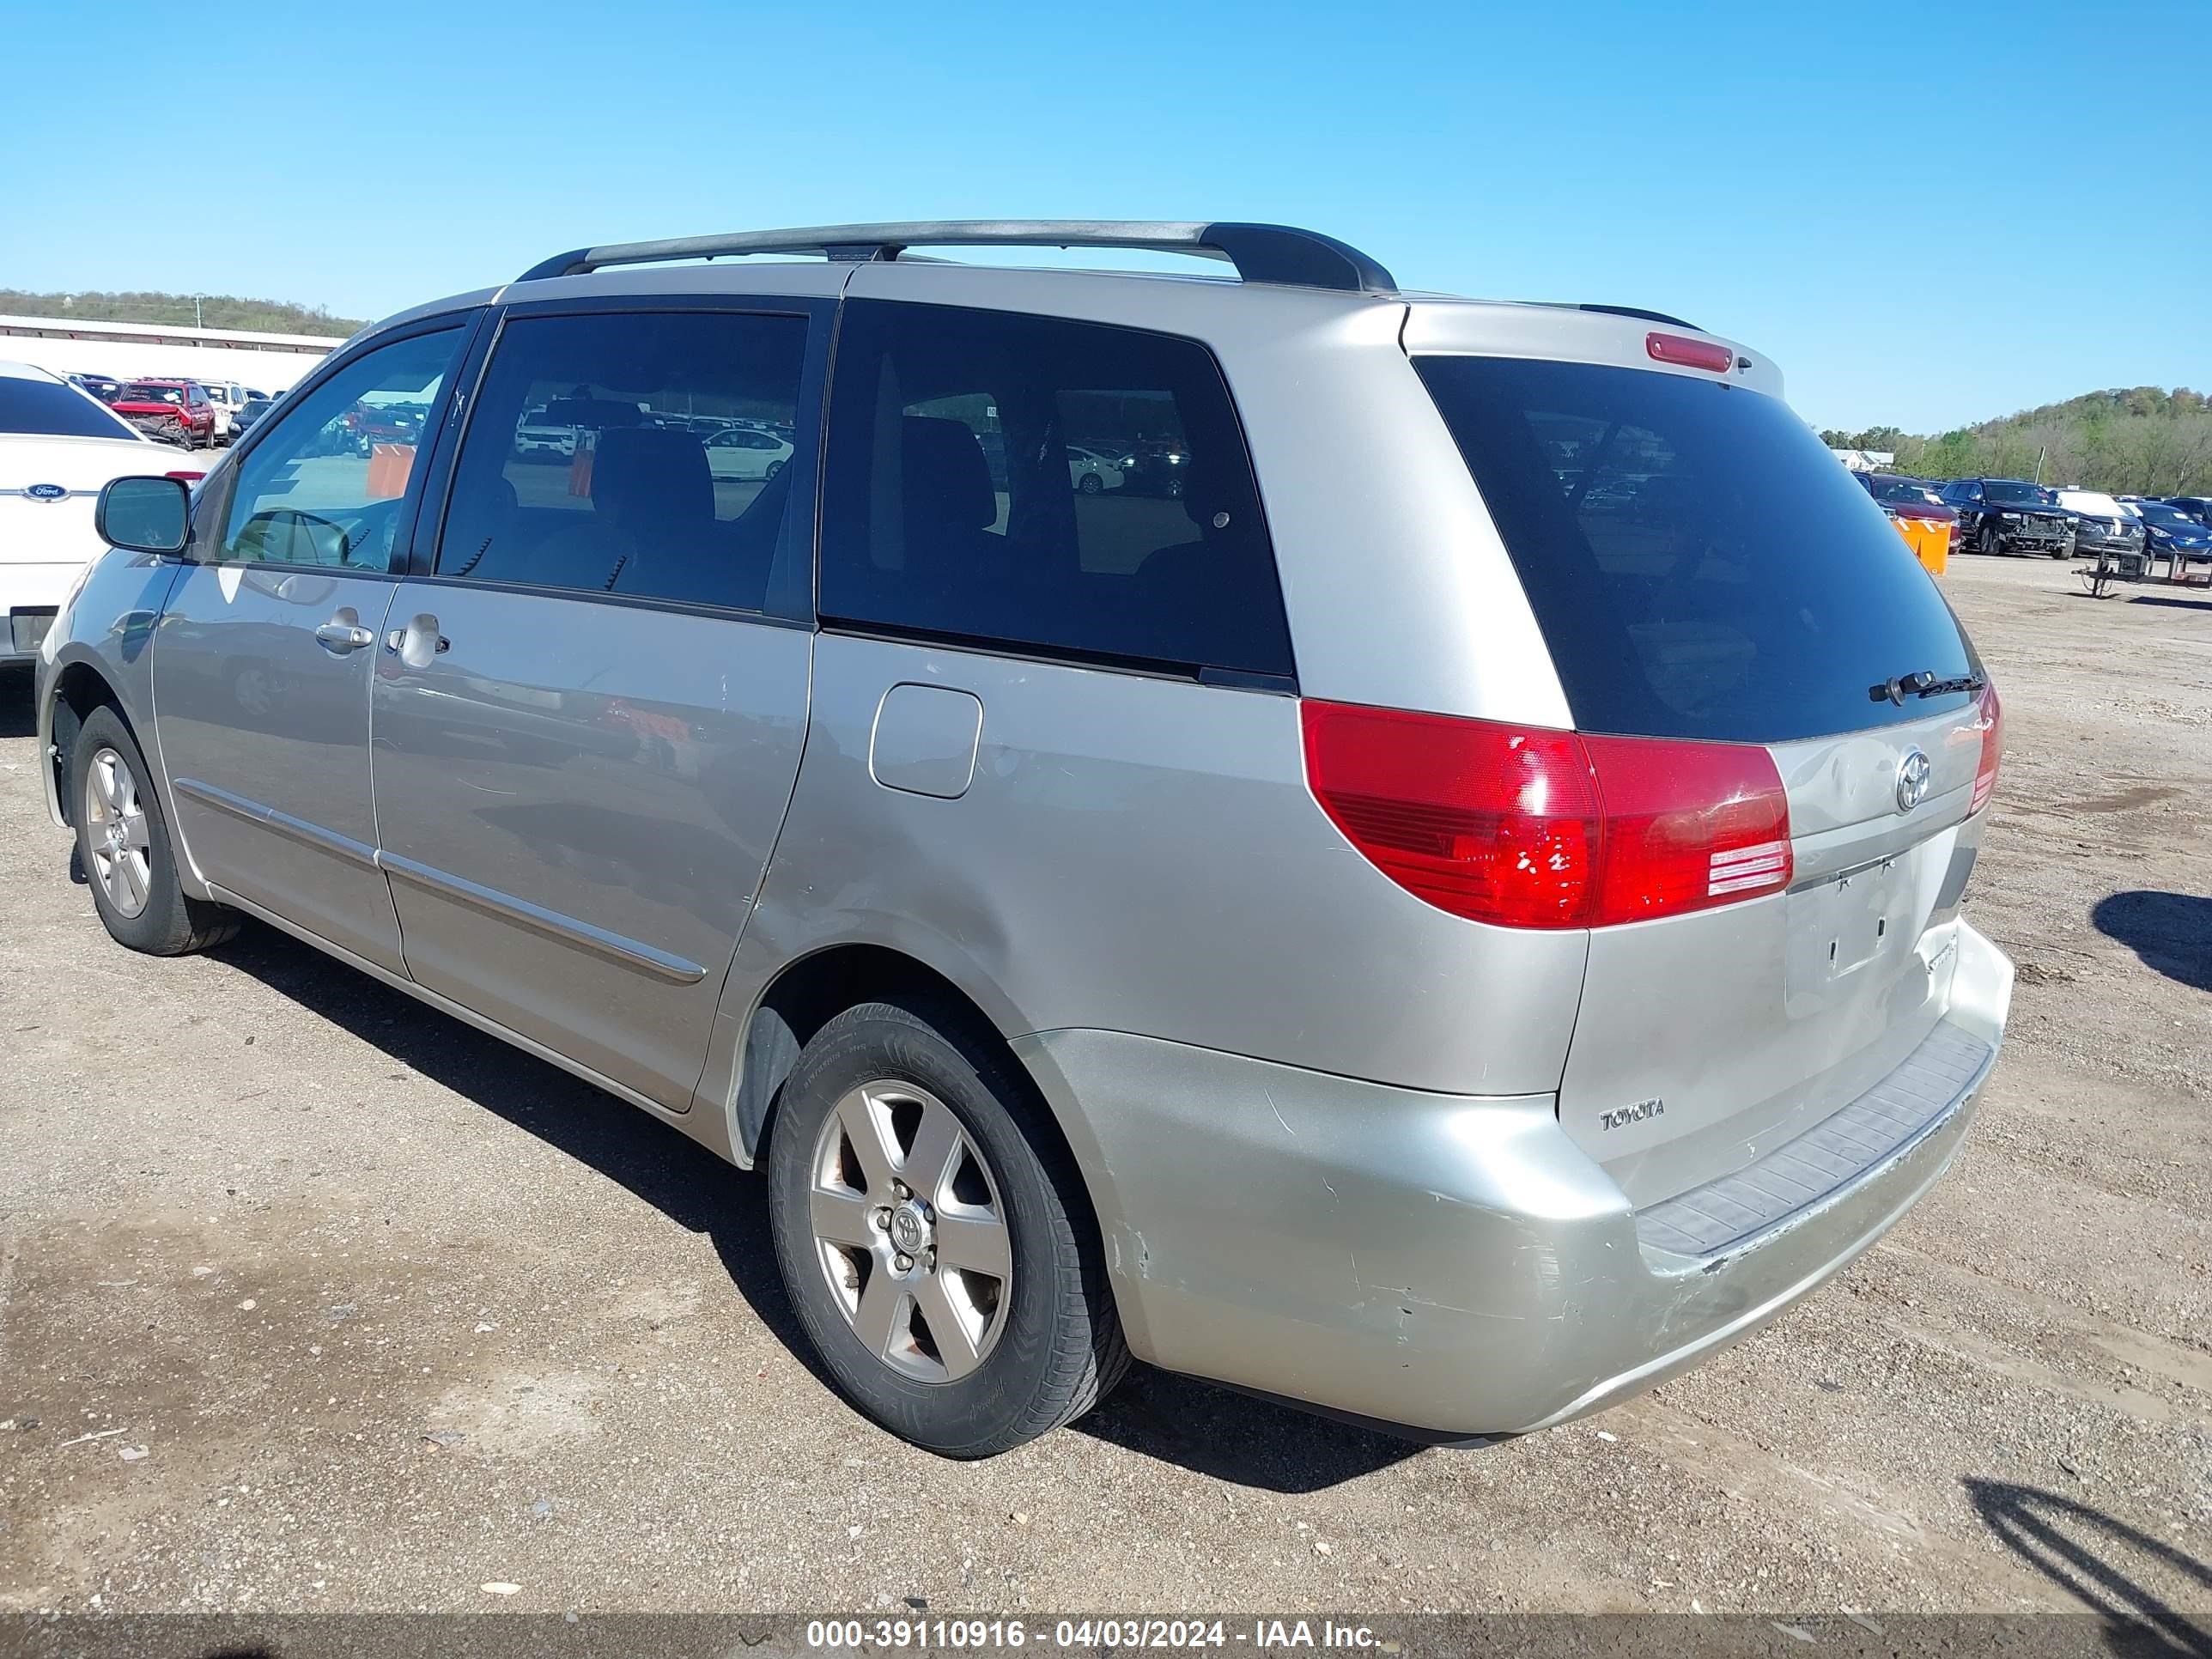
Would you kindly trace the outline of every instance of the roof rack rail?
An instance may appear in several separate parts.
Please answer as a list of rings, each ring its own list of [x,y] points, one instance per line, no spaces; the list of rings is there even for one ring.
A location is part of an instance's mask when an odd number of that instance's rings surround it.
[[[1387,270],[1360,251],[1319,233],[1277,225],[1239,222],[1003,220],[893,222],[744,232],[590,247],[556,255],[523,272],[518,282],[581,274],[609,266],[694,258],[777,253],[819,253],[834,261],[876,262],[896,260],[907,248],[921,246],[1088,246],[1181,252],[1227,260],[1243,281],[1364,293],[1395,292],[1396,282]]]

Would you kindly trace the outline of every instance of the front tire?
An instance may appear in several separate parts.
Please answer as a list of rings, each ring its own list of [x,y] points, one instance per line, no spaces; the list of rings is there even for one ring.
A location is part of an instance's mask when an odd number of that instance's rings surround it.
[[[112,708],[102,707],[86,718],[70,752],[70,786],[79,860],[101,921],[111,938],[131,950],[158,956],[183,955],[221,942],[234,934],[240,919],[226,908],[188,896],[179,884],[174,848],[146,764],[132,735]]]
[[[842,1392],[871,1419],[913,1443],[951,1458],[981,1458],[1018,1447],[1091,1409],[1119,1382],[1129,1361],[1080,1180],[1006,1058],[947,1011],[871,1002],[839,1013],[808,1042],[781,1093],[768,1154],[772,1231],[787,1290],[803,1329]]]
[[[1985,556],[2000,556],[2004,550],[2001,538],[1994,527],[1984,525],[1981,530],[1978,539],[1977,550]]]

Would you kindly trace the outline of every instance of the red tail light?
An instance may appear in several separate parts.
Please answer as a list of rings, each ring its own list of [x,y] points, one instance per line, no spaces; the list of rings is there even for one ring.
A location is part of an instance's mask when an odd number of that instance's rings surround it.
[[[169,478],[189,483],[196,482],[204,477],[205,474],[204,471],[187,470],[173,470],[165,472],[164,476]]]
[[[1647,352],[1651,358],[1660,362],[1698,368],[1725,374],[1732,367],[1735,354],[1729,347],[1684,336],[1654,331],[1647,334]]]
[[[1581,739],[1593,763],[1605,811],[1602,878],[1593,925],[1605,925],[1709,908],[1786,887],[1793,869],[1787,803],[1778,771],[1767,750],[1757,746],[1591,736]]]
[[[1408,891],[1455,915],[1502,926],[1537,928],[1586,927],[1656,918],[1735,902],[1786,887],[1792,869],[1786,799],[1771,756],[1757,746],[1577,735],[1441,716],[1306,701],[1301,707],[1309,782],[1323,809],[1364,856]]]
[[[1573,735],[1397,711],[1306,701],[1302,706],[1308,781],[1324,809],[1358,850],[1400,885],[1439,908],[1462,916],[1524,927],[1584,927],[1599,851],[1598,796],[1587,757]]]
[[[1977,704],[1982,726],[1981,753],[1970,803],[1969,815],[1980,811],[1988,803],[1995,787],[2001,761],[2002,732],[2002,704],[1993,683],[1985,686]]]

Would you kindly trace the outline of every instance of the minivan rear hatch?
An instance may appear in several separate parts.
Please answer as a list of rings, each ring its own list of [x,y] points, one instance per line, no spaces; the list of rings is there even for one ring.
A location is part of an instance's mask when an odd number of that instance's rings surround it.
[[[1413,362],[1464,455],[1541,628],[1578,732],[1629,738],[1757,746],[1770,757],[1787,799],[1792,868],[1786,886],[1665,918],[1593,928],[1583,999],[1559,1091],[1561,1126],[1644,1207],[1736,1172],[1821,1123],[1896,1073],[1934,1038],[1948,1005],[1957,905],[1972,862],[1994,704],[1968,641],[1940,592],[1875,505],[1780,398],[1731,378],[1731,352],[1703,370],[1628,361],[1644,325],[1591,319],[1599,362],[1430,350],[1409,331]]]

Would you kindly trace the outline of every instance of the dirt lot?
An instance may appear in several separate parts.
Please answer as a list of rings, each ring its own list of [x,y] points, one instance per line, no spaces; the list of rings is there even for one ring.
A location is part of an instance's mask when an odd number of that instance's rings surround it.
[[[776,1285],[759,1186],[627,1108],[260,928],[210,957],[155,963],[110,945],[41,811],[22,680],[0,683],[0,1608],[663,1608],[1014,1610],[1838,1609],[2212,1608],[2212,602],[2148,595],[2094,604],[2063,566],[1966,560],[1946,583],[2005,691],[2010,752],[1971,912],[2021,964],[2012,1039],[1966,1157],[1927,1203],[1854,1270],[1762,1335],[1656,1394],[1599,1419],[1483,1451],[1413,1450],[1180,1379],[1143,1374],[1092,1419],[994,1463],[957,1467],[905,1449],[859,1419],[811,1375]]]

